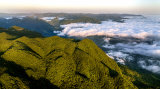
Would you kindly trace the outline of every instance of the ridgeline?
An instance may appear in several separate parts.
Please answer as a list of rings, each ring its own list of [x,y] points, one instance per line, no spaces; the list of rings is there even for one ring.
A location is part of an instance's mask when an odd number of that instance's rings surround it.
[[[9,89],[56,89],[63,88],[68,89],[72,88],[85,89],[89,88],[90,89],[117,89],[115,88],[122,89],[137,89],[131,82],[124,78],[122,73],[116,62],[112,59],[107,56],[95,43],[88,39],[85,39],[81,41],[78,40],[61,38],[56,36],[44,38],[38,33],[34,32],[31,34],[38,38],[30,37],[30,31],[16,26],[14,26],[8,29],[0,28],[0,67],[0,88]],[[20,35],[23,31],[24,36]]]

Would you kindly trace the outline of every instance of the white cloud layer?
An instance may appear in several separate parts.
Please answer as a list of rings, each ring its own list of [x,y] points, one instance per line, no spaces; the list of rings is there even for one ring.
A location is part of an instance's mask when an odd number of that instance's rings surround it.
[[[142,43],[134,45],[132,44],[127,44],[120,43],[113,45],[109,45],[107,44],[103,46],[103,47],[107,48],[112,49],[116,48],[120,50],[118,51],[120,51],[133,54],[138,54],[146,56],[157,57],[159,58],[160,56],[160,45],[155,44],[151,45]]]
[[[17,16],[15,17],[3,17],[8,20],[15,18],[21,19],[21,20],[27,16]]]
[[[39,18],[43,20],[44,20],[48,22],[56,18],[57,17],[42,17],[44,18]],[[59,20],[63,20],[65,18],[63,17],[58,17]]]
[[[129,55],[122,52],[109,51],[107,54],[109,57],[113,59],[117,62],[121,64],[125,65],[125,62],[128,61],[130,61],[134,59]]]
[[[104,21],[100,24],[84,23],[74,23],[66,25],[63,25],[60,27],[64,28],[63,33],[68,35],[71,36],[81,36],[86,37],[84,36],[98,35],[115,36],[124,36],[122,37],[128,36],[132,36],[138,38],[145,38],[147,36],[154,35],[158,36],[160,33],[160,27],[158,22],[159,20],[160,22],[160,16],[155,18],[147,16],[149,17],[147,18],[142,18],[136,17],[126,20],[126,22],[125,23],[121,23],[109,21]],[[158,20],[157,19],[158,17]]]
[[[160,74],[160,64],[156,64],[159,63],[160,63],[160,61],[157,61],[157,63],[152,63],[149,65],[147,65],[145,61],[140,61],[138,62],[139,66],[140,66],[145,69],[149,71],[153,71],[151,72]]]

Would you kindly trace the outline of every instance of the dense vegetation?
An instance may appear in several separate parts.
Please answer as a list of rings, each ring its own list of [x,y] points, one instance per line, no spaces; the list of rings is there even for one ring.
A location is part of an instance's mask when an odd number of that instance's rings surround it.
[[[123,76],[133,82],[133,84],[139,88],[140,89],[160,89],[160,76],[157,74],[155,74],[146,70],[140,68],[130,67],[130,68],[126,66],[122,65],[119,64],[120,69],[121,67],[122,73],[125,75]]]
[[[19,88],[22,89],[44,89],[73,88],[80,88],[87,89],[85,88],[94,89],[100,88],[105,89],[117,89],[115,88],[122,89],[137,89],[129,80],[125,78],[121,71],[116,62],[107,56],[98,46],[94,44],[91,40],[85,39],[81,41],[80,40],[68,39],[61,38],[57,36],[45,38],[29,38],[25,36],[19,38],[15,35],[10,35],[2,31],[0,34],[0,88],[15,89]],[[11,27],[15,29],[20,30],[22,29],[19,27]]]

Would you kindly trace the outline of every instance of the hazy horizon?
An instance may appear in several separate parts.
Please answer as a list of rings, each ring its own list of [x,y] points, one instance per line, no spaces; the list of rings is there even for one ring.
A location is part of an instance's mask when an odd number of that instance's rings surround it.
[[[19,0],[5,0],[0,2],[0,12],[3,13],[49,13],[47,12],[56,13],[61,13],[59,12],[68,13],[106,13],[138,13],[136,14],[148,13],[159,14],[160,8],[160,0],[122,0],[93,0],[80,0],[82,1],[76,0],[78,1],[70,0],[65,1],[61,0],[54,1],[52,0],[29,0],[25,1]]]

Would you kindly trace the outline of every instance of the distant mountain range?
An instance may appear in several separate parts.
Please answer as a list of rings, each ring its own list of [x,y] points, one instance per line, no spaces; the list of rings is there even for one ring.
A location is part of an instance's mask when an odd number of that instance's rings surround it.
[[[7,28],[9,28],[13,26],[19,26],[30,30],[33,31],[41,33],[42,35],[47,37],[55,35],[53,33],[54,30],[59,30],[57,29],[53,26],[46,22],[40,19],[36,18],[25,17],[21,19],[13,17],[13,18],[10,19],[0,18],[0,27]]]
[[[123,18],[125,16],[141,16],[143,15],[129,14],[97,14],[83,13],[36,13],[29,16],[36,17],[40,17],[38,18],[43,17],[65,17],[67,19],[76,19],[82,17],[88,17],[97,19],[101,21],[108,20],[108,19],[117,20]]]
[[[36,32],[30,31],[21,27],[13,26],[8,29],[0,28],[0,88],[5,89],[58,89],[60,88],[65,89],[76,88],[80,89],[84,89],[88,88],[93,89],[134,89],[140,88],[144,89],[151,88],[156,89],[160,88],[159,86],[160,80],[156,78],[151,75],[148,77],[142,73],[139,73],[130,69],[125,66],[119,65],[112,59],[107,56],[105,52],[104,52],[92,41],[88,39],[81,40],[67,39],[56,36],[44,38],[40,34]]]

